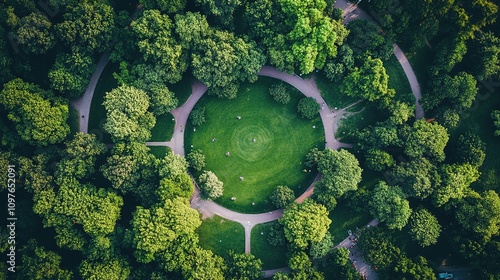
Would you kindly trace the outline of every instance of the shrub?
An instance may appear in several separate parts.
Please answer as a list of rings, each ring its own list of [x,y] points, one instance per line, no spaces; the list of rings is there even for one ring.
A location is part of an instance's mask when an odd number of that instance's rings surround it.
[[[195,126],[199,126],[205,123],[205,107],[195,107],[191,112],[189,119],[190,120],[192,125]]]
[[[282,104],[286,104],[290,102],[290,95],[286,87],[283,83],[275,83],[277,84],[273,84],[269,89],[269,92],[275,101]]]
[[[299,101],[298,106],[297,108],[299,113],[305,118],[311,119],[315,118],[319,111],[320,107],[320,106],[313,97],[304,97]]]

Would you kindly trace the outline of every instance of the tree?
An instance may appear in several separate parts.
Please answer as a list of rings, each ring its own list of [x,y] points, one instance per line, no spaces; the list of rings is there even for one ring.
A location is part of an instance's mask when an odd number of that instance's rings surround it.
[[[369,202],[370,213],[376,217],[381,222],[386,222],[388,229],[402,229],[407,223],[411,213],[412,212],[410,208],[409,203],[406,199],[401,189],[397,186],[388,186],[384,181],[380,181],[375,188],[373,192],[372,198]]]
[[[178,106],[178,100],[173,92],[169,90],[166,86],[158,86],[151,89],[151,104],[152,110],[155,115],[161,115],[166,114],[174,109]]]
[[[283,218],[279,221],[284,225],[284,232],[287,239],[293,246],[300,249],[304,249],[312,243],[310,242],[319,242],[324,238],[327,232],[331,221],[328,217],[328,212],[324,206],[316,203],[309,199],[307,199],[301,204],[294,203],[288,208],[284,210]]]
[[[55,29],[58,36],[66,45],[71,46],[76,45],[93,52],[102,52],[108,49],[111,44],[112,35],[114,28],[114,15],[113,8],[104,2],[97,2],[84,1],[76,3],[77,5],[70,7],[68,12],[64,14],[64,21],[56,25]]]
[[[349,191],[356,190],[358,184],[361,180],[361,174],[362,170],[359,166],[359,163],[355,156],[345,150],[334,150],[328,149],[324,150],[318,160],[318,171],[324,176],[315,186],[315,199],[324,205],[330,210],[334,208],[336,204],[336,200]]]
[[[327,233],[323,239],[321,241],[317,242],[312,242],[311,246],[310,247],[309,254],[313,260],[316,260],[324,258],[332,249],[334,246],[333,240],[333,236],[331,234]]]
[[[195,107],[191,112],[189,116],[190,121],[193,126],[199,126],[205,123],[205,107]]]
[[[290,95],[285,85],[281,82],[282,83],[277,83],[272,85],[269,89],[269,93],[273,98],[276,102],[283,104],[288,104],[290,101]]]
[[[495,126],[497,130],[495,130],[494,135],[496,136],[500,136],[500,110],[493,110],[491,114],[491,118],[493,119],[494,123]]]
[[[203,249],[198,246],[190,253],[188,257],[188,261],[183,265],[182,272],[185,279],[201,280],[206,279],[223,280],[224,276],[223,272],[225,269],[225,265],[222,258],[212,253],[212,251],[210,250]]]
[[[475,167],[467,163],[465,164],[450,164],[452,165],[445,164],[441,165],[439,171],[442,179],[442,183],[434,193],[434,204],[439,207],[444,205],[451,199],[462,199],[467,191],[469,186],[479,178],[479,173],[476,167]]]
[[[274,222],[271,226],[269,231],[268,240],[269,244],[273,246],[285,246],[287,242],[286,235],[285,237],[284,230],[284,226],[280,223],[278,222]]]
[[[131,269],[129,265],[125,260],[117,259],[111,259],[97,262],[93,262],[85,260],[80,264],[79,271],[82,279],[99,279],[124,280],[128,279]]]
[[[353,51],[346,43],[339,48],[337,57],[326,63],[324,70],[325,75],[330,81],[337,82],[341,81],[349,71],[351,71],[354,66],[354,62]]]
[[[380,227],[374,227],[363,230],[357,243],[362,253],[365,260],[373,266],[377,266],[379,270],[387,270],[391,268],[400,261],[404,253],[392,243],[391,236],[387,231],[387,230]]]
[[[270,198],[273,205],[279,209],[288,207],[295,199],[295,195],[293,191],[287,186],[277,186],[275,190],[272,194]]]
[[[451,72],[455,65],[462,61],[463,57],[467,51],[467,47],[464,40],[454,37],[456,38],[447,38],[439,43],[436,47],[436,52],[434,62],[431,68],[432,73],[435,74],[441,72],[441,74]]]
[[[412,239],[418,243],[421,247],[425,247],[434,244],[436,244],[439,237],[441,231],[441,227],[436,217],[424,208],[422,208],[412,212],[409,222],[409,232]]]
[[[486,156],[486,146],[479,136],[470,132],[465,133],[460,135],[457,142],[454,146],[453,152],[454,152],[452,157],[460,163],[468,163],[474,166],[479,167],[482,165]]]
[[[312,279],[317,280],[324,279],[324,276],[313,267],[312,263],[306,253],[302,251],[295,251],[290,258],[288,262],[289,267],[292,272],[293,279]]]
[[[199,149],[195,149],[190,151],[186,157],[187,162],[188,162],[190,167],[199,172],[200,171],[206,166],[205,157],[204,153]]]
[[[305,98],[301,98],[298,104],[297,108],[298,112],[302,115],[303,118],[312,119],[316,117],[317,116],[320,109],[320,105],[318,104],[314,98],[310,97],[303,97]]]
[[[246,253],[242,254],[237,254],[231,250],[228,257],[226,260],[227,269],[225,275],[226,279],[258,279],[262,277],[262,261],[251,254]]]
[[[421,119],[414,122],[413,126],[407,135],[405,141],[405,154],[411,157],[429,156],[441,161],[445,159],[444,149],[449,139],[449,136],[446,129],[437,123],[432,122],[428,122],[424,119]]]
[[[7,118],[14,123],[17,132],[21,138],[32,145],[43,146],[59,143],[64,140],[69,132],[69,127],[66,121],[69,116],[69,109],[67,103],[61,99],[55,98],[50,98],[50,93],[45,91],[33,84],[27,83],[19,79],[15,79],[3,85],[3,89],[0,93],[0,102],[8,113]]]
[[[436,279],[435,273],[426,260],[423,256],[419,256],[412,259],[406,257],[402,258],[396,265],[394,269],[395,273],[394,272],[393,277],[397,277],[400,279],[413,279],[417,280],[432,279]]]
[[[493,32],[479,32],[475,38],[471,40],[470,46],[464,60],[467,62],[469,71],[479,80],[484,80],[496,74],[500,73],[500,38],[496,37]]]
[[[198,214],[195,210],[190,208],[186,200],[182,198],[177,198],[170,200],[166,200],[163,204],[155,206],[149,209],[138,206],[134,214],[131,222],[132,230],[132,243],[135,250],[134,254],[138,262],[145,263],[149,263],[155,259],[157,254],[168,249],[171,246],[175,239],[182,235],[192,233],[201,223]]]
[[[68,178],[72,177],[79,179],[89,178],[95,171],[95,163],[98,156],[106,151],[105,145],[99,142],[94,134],[85,134],[78,132],[71,141],[66,142],[66,148],[63,152],[63,158],[57,165],[57,170],[55,174],[56,180],[60,186]]]
[[[488,241],[492,235],[498,234],[500,227],[500,199],[498,194],[494,190],[489,190],[480,195],[474,194],[462,200],[459,204],[455,215],[460,225],[464,228],[482,236]]]
[[[384,151],[377,149],[369,149],[365,155],[366,159],[366,166],[370,169],[379,172],[386,170],[388,168],[395,166],[395,161],[392,156],[388,153]]]
[[[72,272],[67,270],[61,269],[60,265],[62,257],[52,251],[46,251],[44,247],[38,245],[35,239],[30,239],[26,245],[21,249],[22,259],[22,264],[19,269],[20,277],[27,279],[66,279],[68,280],[73,278]]]
[[[393,54],[393,45],[395,41],[394,37],[391,33],[380,34],[379,28],[375,23],[361,19],[350,22],[347,26],[350,32],[347,38],[347,44],[351,47],[353,52],[356,56],[361,58],[365,55],[368,55],[374,58],[379,58],[384,61],[389,59]]]
[[[353,266],[350,259],[350,252],[348,248],[338,247],[331,250],[319,264],[325,269],[330,269],[324,273],[330,277],[328,278],[335,279],[339,279],[352,280],[359,279],[359,275],[357,271]]]
[[[359,97],[370,101],[374,101],[384,97],[392,98],[395,94],[394,90],[388,88],[388,76],[381,60],[377,58],[373,58],[368,55],[364,61],[362,66],[359,68],[355,67],[354,70],[347,75],[340,87],[340,92],[348,96]]]
[[[151,112],[147,111],[150,105],[149,98],[145,92],[130,86],[121,86],[106,93],[103,104],[107,112],[107,119],[104,125],[104,129],[110,134],[115,142],[123,141],[127,140],[141,142],[147,141],[151,135],[150,130],[155,126],[155,119]]]
[[[20,19],[19,25],[15,32],[17,39],[20,45],[22,45],[27,53],[40,54],[46,53],[50,49],[54,46],[55,42],[55,38],[51,31],[52,24],[44,15],[37,13],[32,13]]]
[[[159,67],[162,72],[160,78],[162,82],[176,83],[182,79],[182,75],[187,68],[187,59],[185,51],[179,42],[175,40],[172,33],[173,25],[171,19],[166,15],[161,14],[159,10],[145,10],[140,18],[132,22],[131,26],[137,41],[137,45],[142,56],[142,60],[147,64],[152,64],[151,68]],[[137,71],[139,74],[144,71]]]
[[[166,13],[176,13],[181,11],[184,10],[185,6],[186,6],[187,0],[177,0],[173,1],[161,0],[144,0],[140,3],[144,5],[145,9],[149,10],[153,10],[156,9]]]
[[[215,174],[216,173],[214,173],[210,171],[204,171],[200,176],[198,180],[199,181],[199,185],[203,198],[211,200],[216,199],[222,196],[223,194],[223,182],[219,180]]]
[[[65,96],[71,98],[78,98],[83,94],[93,73],[96,66],[91,55],[81,48],[73,47],[71,53],[61,53],[56,56],[56,60],[48,74],[49,79],[51,83],[51,87]]]
[[[394,168],[391,175],[393,180],[392,184],[399,185],[407,196],[416,197],[422,200],[426,198],[434,192],[439,186],[441,182],[441,178],[439,173],[437,167],[425,158],[421,157],[422,158],[416,158],[408,162],[402,162]]]

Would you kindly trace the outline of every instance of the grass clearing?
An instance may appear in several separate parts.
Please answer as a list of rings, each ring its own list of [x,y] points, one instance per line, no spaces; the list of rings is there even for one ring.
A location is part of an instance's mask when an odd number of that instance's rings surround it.
[[[201,247],[211,250],[216,254],[222,256],[227,256],[229,251],[232,250],[236,253],[244,253],[245,249],[245,235],[243,226],[236,222],[230,221],[219,216],[214,216],[210,218],[204,219],[200,227],[195,231],[199,236],[199,242]]]
[[[341,93],[339,87],[342,81],[335,83],[331,81],[326,77],[322,71],[314,74],[314,79],[318,89],[321,95],[330,108],[333,109],[336,107],[340,109],[345,107],[357,101],[360,98],[350,97]]]
[[[108,63],[108,64],[103,71],[98,82],[97,83],[91,103],[89,120],[88,127],[88,132],[96,134],[99,140],[104,143],[112,143],[111,135],[103,129],[103,125],[106,120],[106,110],[102,104],[104,100],[104,96],[106,92],[108,92],[117,87],[117,80],[113,77],[113,73],[119,70],[118,64]]]
[[[334,209],[334,210],[329,213],[329,217],[332,221],[329,230],[333,237],[334,244],[338,244],[343,240],[348,237],[348,230],[356,231],[356,227],[360,228],[364,226],[374,218],[370,214],[365,212],[363,213],[357,212],[348,207],[345,203],[340,202]]]
[[[151,137],[150,141],[155,142],[162,142],[169,141],[172,137],[174,131],[175,121],[173,121],[174,116],[170,113],[166,113],[168,114],[161,115],[156,117],[156,123],[154,127],[152,128],[151,133]]]
[[[192,92],[192,88],[191,86],[193,81],[193,77],[189,74],[185,73],[182,79],[182,80],[175,84],[168,85],[169,90],[173,92],[174,92],[175,96],[179,101],[179,105],[177,106],[182,106],[187,100],[191,94]]]
[[[485,160],[480,169],[481,173],[481,177],[479,181],[473,184],[474,188],[479,190],[490,189],[498,183],[486,182],[485,180],[487,176],[494,174],[496,179],[500,174],[500,149],[498,149],[498,144],[500,141],[500,137],[494,135],[494,131],[496,130],[491,117],[491,112],[494,110],[500,110],[500,97],[497,92],[490,93],[486,88],[481,88],[477,96],[474,105],[469,109],[461,113],[459,125],[455,128],[450,130],[450,142],[453,139],[458,139],[459,135],[469,131],[475,134],[477,134],[486,145],[486,155]]]
[[[190,124],[186,129],[185,147],[193,145],[194,149],[201,149],[206,157],[207,165],[205,169],[213,171],[224,184],[224,195],[215,201],[220,205],[233,210],[245,213],[261,213],[275,209],[267,199],[277,185],[288,185],[299,196],[309,185],[317,174],[305,173],[302,162],[307,152],[316,146],[321,147],[324,143],[324,131],[320,117],[310,120],[302,119],[297,112],[297,105],[299,100],[303,95],[291,91],[291,102],[285,106],[274,101],[268,92],[269,86],[278,80],[261,76],[255,84],[243,84],[240,88],[237,99],[222,99],[210,96],[203,96],[198,104],[206,108],[206,123],[196,128],[195,132]],[[230,152],[230,156],[226,156],[226,152]],[[238,121],[237,116],[242,116]],[[235,201],[230,199],[236,197]]]
[[[271,227],[278,221],[274,221],[268,223],[260,224],[253,227],[251,235],[251,253],[258,258],[262,260],[264,270],[280,268],[287,266],[287,252],[288,250],[286,245],[278,247],[270,245],[267,240]]]
[[[396,93],[395,98],[402,101],[406,102],[410,104],[415,104],[415,98],[413,97],[411,88],[408,80],[401,65],[397,59],[395,55],[392,55],[390,59],[383,62],[387,73],[389,77],[389,81],[388,84],[389,88],[395,89]]]
[[[159,159],[163,159],[165,156],[167,152],[171,150],[169,147],[165,146],[150,146],[149,149],[150,149],[150,153],[154,155],[155,157]]]

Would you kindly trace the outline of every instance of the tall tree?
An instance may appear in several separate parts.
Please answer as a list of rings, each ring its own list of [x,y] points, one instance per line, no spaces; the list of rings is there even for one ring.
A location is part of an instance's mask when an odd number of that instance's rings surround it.
[[[66,279],[68,280],[73,278],[72,272],[61,268],[60,266],[62,258],[56,252],[48,251],[42,246],[38,246],[36,239],[30,239],[26,245],[22,247],[21,251],[22,255],[22,263],[19,269],[19,274],[22,279],[59,279],[61,280]]]
[[[284,225],[284,230],[287,240],[297,248],[303,249],[310,245],[313,242],[319,242],[324,238],[327,232],[331,221],[328,217],[328,213],[325,207],[316,203],[309,199],[307,199],[301,204],[294,203],[288,208],[284,210],[283,218],[279,221]]]
[[[241,254],[237,254],[230,250],[228,258],[226,258],[226,262],[227,268],[225,275],[227,279],[258,279],[262,277],[262,260],[258,259],[253,255],[248,253]]]
[[[401,189],[397,186],[388,186],[384,181],[380,181],[375,188],[371,199],[369,202],[370,213],[375,216],[381,222],[386,222],[388,229],[402,229],[407,223],[411,213],[412,212],[408,202],[405,197]]]
[[[15,32],[18,41],[23,48],[27,53],[40,54],[46,53],[50,49],[54,46],[55,42],[55,38],[51,31],[52,23],[44,15],[37,13],[32,13],[20,19],[19,24]]]
[[[336,200],[349,191],[356,190],[358,184],[361,180],[361,174],[362,170],[359,166],[359,163],[355,156],[345,150],[332,150],[328,148],[321,153],[318,160],[318,170],[324,176],[315,186],[315,198],[329,209],[333,209],[336,204]]]
[[[128,263],[124,260],[120,259],[113,259],[96,262],[92,262],[85,260],[80,264],[79,270],[80,274],[83,279],[101,279],[120,280],[124,280],[128,279],[130,272],[131,268]]]
[[[437,123],[432,122],[428,122],[424,119],[421,119],[414,122],[412,127],[405,139],[405,154],[411,157],[429,156],[441,161],[445,159],[444,149],[449,139],[449,136],[446,129]]]
[[[393,169],[392,174],[393,184],[399,185],[407,196],[423,199],[427,198],[430,195],[438,188],[441,182],[441,178],[439,173],[437,167],[424,157],[416,158],[408,162],[403,162]]]
[[[112,138],[116,142],[129,140],[130,141],[145,142],[150,138],[151,134],[150,130],[154,127],[156,121],[152,113],[147,111],[150,105],[149,98],[145,92],[130,86],[121,86],[106,93],[103,104],[107,112],[107,119],[104,125],[104,129],[111,134]]]
[[[456,213],[456,217],[460,225],[466,229],[482,236],[488,240],[494,235],[498,234],[500,229],[500,199],[498,194],[495,191],[491,190],[485,192],[480,195],[476,194],[472,194],[471,196],[467,197],[460,202]]]
[[[349,96],[360,97],[372,101],[385,97],[392,98],[395,94],[394,90],[388,88],[388,76],[381,60],[377,58],[371,58],[369,55],[364,61],[362,66],[359,68],[355,67],[353,71],[349,73],[340,87],[340,91],[344,94]]]
[[[476,167],[475,167],[467,163],[465,164],[444,164],[440,166],[440,172],[442,180],[442,183],[434,193],[433,197],[433,201],[436,206],[442,206],[447,203],[451,199],[462,199],[467,192],[469,186],[479,178],[479,172]]]
[[[436,217],[427,210],[422,208],[415,211],[413,211],[410,217],[409,226],[410,226],[409,231],[410,235],[420,246],[425,247],[434,244],[436,244],[441,231],[441,227]]]
[[[484,80],[496,74],[500,73],[500,39],[491,32],[480,32],[471,42],[471,46],[465,58],[468,66],[468,70],[479,80]]]
[[[221,197],[223,194],[223,182],[219,180],[215,173],[214,173],[210,171],[204,171],[199,177],[199,179],[198,179],[201,192],[202,196],[206,199],[212,200]]]
[[[91,52],[102,52],[108,49],[111,44],[112,35],[114,28],[114,13],[112,7],[102,1],[82,1],[70,8],[68,12],[64,14],[64,21],[55,26],[56,32],[61,40],[68,46],[77,45]]]
[[[50,93],[45,91],[33,84],[27,83],[19,79],[15,79],[3,85],[3,89],[0,93],[0,102],[8,113],[8,117],[15,125],[16,130],[20,137],[32,145],[43,146],[59,143],[64,140],[69,132],[69,127],[66,121],[69,116],[69,109],[67,104],[63,99],[51,98]]]

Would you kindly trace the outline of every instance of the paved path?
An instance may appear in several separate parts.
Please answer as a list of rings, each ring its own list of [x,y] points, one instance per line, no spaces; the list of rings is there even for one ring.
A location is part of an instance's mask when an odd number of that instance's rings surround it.
[[[424,118],[424,111],[420,103],[421,97],[420,85],[419,84],[415,74],[408,60],[402,51],[397,44],[394,44],[394,54],[398,60],[403,69],[406,76],[410,84],[411,89],[414,96],[416,100],[415,105],[415,115],[416,119]],[[335,7],[343,10],[343,23],[346,24],[354,20],[358,19],[362,19],[370,21],[376,23],[369,15],[362,10],[358,8],[358,6],[345,0],[337,0],[335,3]]]
[[[73,106],[79,113],[79,131],[84,133],[88,133],[88,120],[90,112],[90,108],[92,99],[95,89],[97,83],[104,69],[109,61],[110,53],[106,51],[101,57],[92,76],[88,86],[83,96],[78,99],[71,102]]]
[[[362,256],[362,253],[356,245],[356,241],[354,240],[355,236],[349,236],[333,248],[341,247],[348,248],[350,252],[349,258],[358,272],[362,275],[366,276],[366,279],[373,280],[377,279],[377,273],[373,270],[371,266],[366,263]],[[377,219],[372,219],[365,227],[370,227],[377,226],[379,222]]]

